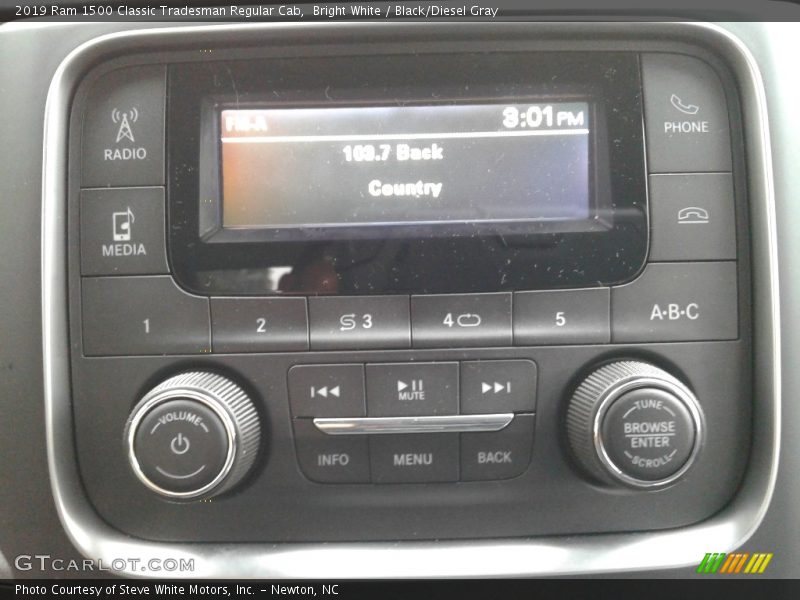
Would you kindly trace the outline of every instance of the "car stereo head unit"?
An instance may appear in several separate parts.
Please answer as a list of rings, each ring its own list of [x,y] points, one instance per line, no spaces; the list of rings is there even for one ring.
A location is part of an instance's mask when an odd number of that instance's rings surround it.
[[[190,290],[221,294],[352,294],[469,292],[579,287],[619,283],[632,279],[644,265],[648,241],[640,74],[636,56],[618,53],[561,53],[557,54],[495,53],[411,56],[303,58],[172,65],[168,78],[170,252],[178,279]]]

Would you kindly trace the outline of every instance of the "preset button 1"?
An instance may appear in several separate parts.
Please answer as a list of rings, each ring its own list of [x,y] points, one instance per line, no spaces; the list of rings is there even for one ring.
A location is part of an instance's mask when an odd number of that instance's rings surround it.
[[[84,353],[89,356],[193,354],[211,352],[208,299],[190,295],[181,290],[168,275],[151,277],[99,277],[82,279],[82,316]]]

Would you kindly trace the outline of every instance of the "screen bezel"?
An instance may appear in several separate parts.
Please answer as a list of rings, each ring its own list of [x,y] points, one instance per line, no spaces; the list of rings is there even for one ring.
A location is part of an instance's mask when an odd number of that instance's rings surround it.
[[[168,84],[168,153],[169,257],[176,279],[188,290],[208,295],[303,295],[326,294],[447,293],[587,287],[622,283],[635,277],[645,263],[648,243],[647,203],[639,57],[634,52],[505,52],[485,53],[352,56],[313,56],[178,64],[170,66]],[[580,229],[575,222],[545,221],[527,223],[524,233],[478,230],[468,224],[461,230],[438,236],[422,227],[407,227],[409,235],[325,240],[309,228],[301,240],[265,241],[256,237],[233,240],[222,237],[219,192],[218,120],[212,116],[220,99],[234,98],[240,107],[259,105],[269,95],[273,106],[373,105],[390,102],[414,103],[516,101],[521,98],[588,99],[594,121],[592,162],[596,218]],[[309,265],[323,263],[333,286],[322,286],[299,277],[289,287],[277,287],[268,273],[276,269],[308,272]]]
[[[515,97],[446,98],[433,102],[405,101],[403,107],[423,106],[427,107],[483,105],[536,104],[571,102],[586,102],[589,124],[587,170],[587,218],[539,218],[463,220],[346,223],[315,223],[305,226],[295,225],[271,226],[258,224],[232,227],[225,224],[224,171],[221,138],[221,112],[232,108],[241,109],[364,108],[397,106],[395,101],[384,99],[369,103],[274,102],[267,99],[244,104],[229,96],[205,99],[203,103],[200,157],[201,164],[217,165],[217,168],[200,168],[200,187],[203,198],[217,198],[215,203],[203,203],[200,208],[200,234],[205,243],[272,242],[313,240],[318,241],[400,238],[422,235],[426,236],[523,235],[530,232],[533,224],[542,232],[598,231],[609,228],[612,216],[608,206],[608,198],[598,193],[598,177],[608,177],[608,173],[598,173],[596,162],[596,137],[606,138],[605,127],[597,125],[598,116],[591,98],[574,94],[566,96],[521,98]]]

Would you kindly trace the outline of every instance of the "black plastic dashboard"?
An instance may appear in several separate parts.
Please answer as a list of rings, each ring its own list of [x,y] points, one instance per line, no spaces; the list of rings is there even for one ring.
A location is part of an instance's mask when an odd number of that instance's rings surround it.
[[[258,568],[282,576],[366,576],[402,576],[546,574],[656,569],[690,563],[710,544],[729,550],[744,542],[761,521],[774,488],[780,430],[774,202],[764,85],[754,57],[740,40],[716,26],[692,24],[531,24],[379,27],[368,42],[351,41],[359,28],[314,26],[314,41],[280,26],[167,28],[109,36],[80,49],[57,72],[48,99],[44,173],[43,311],[48,445],[56,505],[69,534],[84,555],[109,556],[118,543],[139,556],[191,555],[206,576],[249,576]],[[589,101],[594,226],[536,223],[515,231],[414,226],[413,233],[342,239],[319,227],[312,241],[275,242],[251,235],[246,242],[212,243],[203,234],[203,204],[217,159],[204,162],[204,97],[250,111],[333,106],[431,105],[419,92],[437,85],[436,103],[469,104],[529,107]],[[228,428],[228,466],[202,490],[188,486],[193,502],[169,500],[145,462],[153,457],[137,435],[141,422],[176,398],[167,384],[195,389]],[[652,461],[622,468],[613,432],[602,422],[643,385],[617,390],[615,376],[646,379],[683,418],[654,434],[626,434]],[[93,125],[99,123],[106,148],[144,147],[163,162],[151,171],[92,162]],[[225,377],[248,400],[240,405],[191,373]],[[607,444],[584,449],[583,409],[592,412]],[[505,66],[538,63],[552,70],[538,87]],[[668,454],[646,449],[681,442],[685,469],[664,467]],[[161,106],[161,126],[148,131],[141,89]],[[613,398],[593,397],[580,382],[604,379]],[[428,131],[411,135],[437,140],[449,158],[453,144]],[[147,259],[124,252],[126,242],[145,244]],[[368,55],[359,69],[347,70],[343,57]],[[278,327],[278,337],[259,336],[260,320]],[[671,558],[641,550],[683,548]],[[434,166],[424,176],[452,185]],[[463,561],[438,561],[447,552],[459,552]],[[278,104],[263,104],[268,90],[280,96]],[[354,380],[356,397],[342,392]]]

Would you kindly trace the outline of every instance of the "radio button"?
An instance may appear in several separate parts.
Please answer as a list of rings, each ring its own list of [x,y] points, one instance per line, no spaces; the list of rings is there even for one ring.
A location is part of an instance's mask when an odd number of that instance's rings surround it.
[[[159,187],[96,189],[81,191],[80,225],[81,233],[81,271],[83,275],[162,274],[168,273],[165,243],[165,222],[164,189]]]
[[[311,349],[316,350],[355,349],[409,348],[410,342],[409,302],[408,296],[383,296],[363,297],[314,297],[309,299],[310,331]]]
[[[294,431],[298,460],[301,470],[308,479],[322,483],[368,483],[370,479],[370,469],[368,440],[366,436],[334,436],[320,432],[310,419],[299,419],[294,421]]]
[[[511,293],[411,296],[412,336],[414,347],[426,348],[431,347],[494,346],[512,345],[511,306]]]
[[[366,415],[364,385],[364,370],[362,365],[300,365],[290,368],[288,375],[290,399],[294,417],[362,417]]]
[[[210,353],[209,305],[207,299],[190,295],[182,291],[169,276],[82,278],[82,312],[84,353],[89,356],[157,355]]]
[[[650,264],[638,279],[629,284],[612,289],[612,338],[614,342],[653,342],[736,339],[738,334],[736,262],[707,262],[700,263]]]
[[[720,260],[736,259],[735,234],[734,196],[732,177],[729,173],[699,173],[689,174],[650,175],[650,200],[652,224],[651,261]]]
[[[649,171],[653,173],[731,171],[731,149],[728,114],[725,96],[719,77],[708,64],[696,58],[672,54],[642,54],[642,61],[645,117]]]
[[[441,362],[439,363],[409,363],[371,364],[366,366],[367,396],[368,417],[439,415],[451,415],[458,414],[459,404],[458,396],[459,374],[458,362]]]
[[[608,343],[610,339],[610,292],[606,287],[597,289],[518,292],[514,294],[514,340],[516,344],[536,345],[578,344],[587,343]]]
[[[454,482],[459,480],[459,441],[458,434],[408,434],[406,435],[373,435],[370,440],[370,450],[372,479],[373,483],[409,483]]]
[[[511,423],[501,431],[489,433],[466,433],[461,435],[461,481],[497,480],[508,479],[521,475],[530,465],[534,431],[534,415],[517,415]]]
[[[120,68],[103,76],[94,85],[89,93],[83,117],[82,187],[108,187],[164,184],[164,147],[165,139],[164,116],[166,93],[166,69],[162,66]]]
[[[221,353],[234,352],[285,351],[308,350],[308,325],[305,298],[211,298],[212,338],[214,352]]]
[[[489,360],[487,361],[467,361],[461,363],[461,380],[460,397],[462,414],[478,414],[520,412],[534,412],[536,403],[537,367],[532,360]]]

